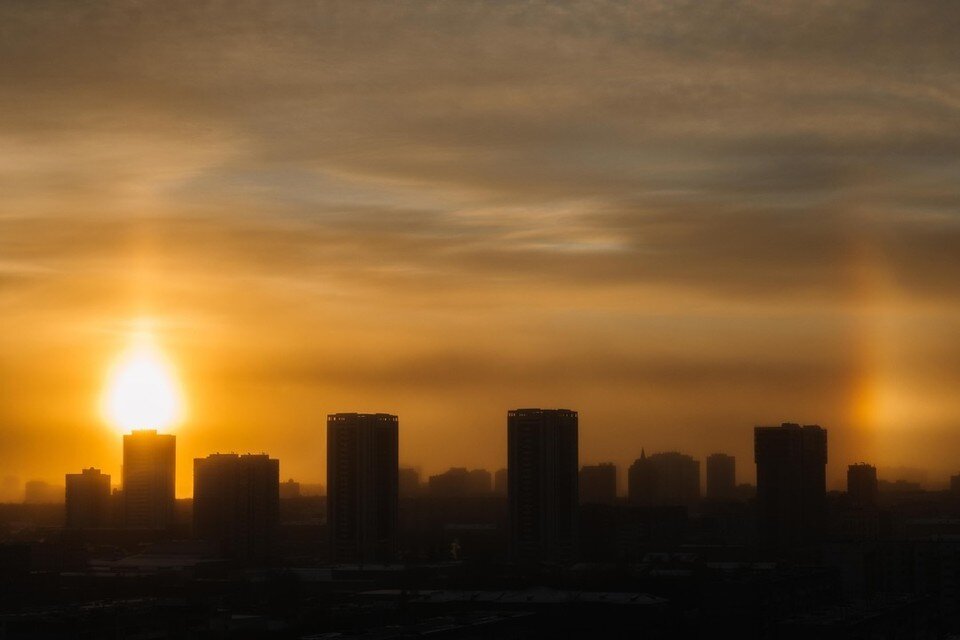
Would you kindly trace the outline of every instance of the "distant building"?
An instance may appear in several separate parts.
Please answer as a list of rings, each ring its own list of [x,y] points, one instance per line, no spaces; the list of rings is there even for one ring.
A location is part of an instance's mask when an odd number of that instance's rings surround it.
[[[847,489],[848,497],[852,506],[860,508],[871,508],[876,506],[878,493],[878,483],[876,467],[865,463],[861,463],[848,466],[847,479]]]
[[[399,477],[399,497],[413,497],[419,495],[421,491],[420,471],[416,468],[404,467],[399,469],[398,473]]]
[[[65,491],[64,486],[52,485],[45,481],[39,480],[26,481],[24,488],[24,504],[63,504],[65,500]]]
[[[65,474],[65,489],[66,511],[65,527],[73,529],[91,529],[107,527],[110,523],[111,481],[110,475],[104,474],[98,469],[88,468],[77,474]]]
[[[124,524],[127,528],[136,529],[168,530],[172,527],[174,520],[175,490],[175,435],[160,435],[154,430],[136,430],[123,436],[123,464],[122,471]]]
[[[580,504],[615,504],[617,495],[617,468],[612,462],[594,465],[585,465],[580,469],[579,482],[579,497]]]
[[[729,454],[715,453],[706,458],[706,497],[715,500],[730,500],[735,499],[737,495],[735,458]]]
[[[657,453],[647,457],[642,450],[641,457],[634,462],[628,471],[628,491],[629,499],[632,504],[643,506],[665,506],[678,505],[689,506],[695,504],[700,499],[700,462],[690,456],[676,452]]]
[[[563,409],[516,409],[508,412],[508,478],[510,551],[513,559],[523,561],[552,560],[569,560],[575,555],[577,545],[578,475],[578,417],[576,412]]]
[[[382,414],[341,413],[328,415],[327,428],[328,519],[332,561],[342,563],[385,563],[395,559],[398,538],[398,419],[396,415]]]
[[[781,426],[755,427],[755,459],[757,467],[757,494],[756,503],[760,542],[766,546],[783,548],[818,542],[821,538],[825,527],[826,489],[827,431],[816,425],[802,426],[785,422]]]
[[[503,468],[496,471],[494,475],[494,493],[499,496],[507,496],[508,492],[508,473],[507,469]]]
[[[227,557],[254,562],[267,561],[275,555],[279,517],[279,461],[266,455],[211,454],[205,458],[194,459],[194,493],[193,514],[194,534],[197,538],[217,543],[221,552]]]
[[[300,497],[316,497],[325,496],[326,494],[324,485],[320,483],[306,483],[300,482]]]
[[[296,499],[301,497],[301,484],[289,478],[287,481],[280,483],[279,490],[279,498],[282,500]]]
[[[468,470],[464,468],[452,468],[441,474],[430,476],[428,484],[431,495],[443,496],[467,496],[486,495],[491,492],[491,474],[483,469]]]

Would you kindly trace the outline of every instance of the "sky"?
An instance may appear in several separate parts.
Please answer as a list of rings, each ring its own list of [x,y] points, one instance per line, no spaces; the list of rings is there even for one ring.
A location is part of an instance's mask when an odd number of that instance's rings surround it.
[[[107,371],[137,331],[147,326],[178,376],[185,400],[184,420],[170,429],[178,437],[178,495],[190,495],[192,458],[218,451],[267,452],[281,460],[281,475],[309,482],[325,481],[325,415],[342,410],[399,414],[401,464],[420,467],[425,476],[453,466],[505,467],[507,409],[558,406],[580,411],[580,462],[614,461],[624,469],[643,450],[735,454],[740,482],[753,482],[752,426],[790,421],[820,424],[829,430],[829,480],[836,485],[852,462],[928,469],[938,479],[960,470],[960,101],[960,6],[955,2],[774,1],[568,2],[103,2],[34,0],[0,3],[0,476],[61,482],[64,474],[94,465],[120,479],[120,432],[100,410]]]

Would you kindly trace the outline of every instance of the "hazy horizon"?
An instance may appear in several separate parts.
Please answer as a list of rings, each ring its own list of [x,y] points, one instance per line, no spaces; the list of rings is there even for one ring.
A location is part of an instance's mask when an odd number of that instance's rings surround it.
[[[192,459],[218,451],[266,452],[280,460],[282,477],[325,482],[325,416],[340,411],[379,411],[400,415],[400,461],[433,474],[452,466],[505,467],[507,409],[522,406],[567,407],[580,413],[580,463],[613,461],[623,468],[644,450],[734,454],[740,482],[753,481],[752,426],[785,422],[817,423],[829,430],[828,480],[833,486],[851,462],[928,469],[933,482],[960,471],[960,294],[960,41],[957,3],[749,1],[699,2],[297,3],[222,5],[176,1],[160,4],[39,0],[0,6],[0,391],[0,474],[62,483],[63,474],[94,466],[120,478],[121,434],[100,411],[108,372],[139,326],[148,326],[182,387],[186,414],[177,426],[178,495],[190,494]]]

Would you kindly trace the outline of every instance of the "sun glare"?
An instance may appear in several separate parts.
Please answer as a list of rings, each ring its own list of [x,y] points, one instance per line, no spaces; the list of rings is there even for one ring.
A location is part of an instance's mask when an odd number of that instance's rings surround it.
[[[148,334],[136,335],[132,346],[120,356],[109,371],[102,407],[105,418],[116,428],[124,431],[136,429],[159,429],[171,427],[182,419],[184,410],[182,398],[173,368]]]

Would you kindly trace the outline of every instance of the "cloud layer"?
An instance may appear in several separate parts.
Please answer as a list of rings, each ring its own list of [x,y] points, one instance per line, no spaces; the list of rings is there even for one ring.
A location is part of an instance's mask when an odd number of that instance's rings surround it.
[[[265,449],[280,455],[287,473],[321,479],[323,414],[350,409],[400,411],[405,459],[433,471],[447,464],[502,465],[504,411],[514,405],[566,405],[582,411],[582,458],[628,463],[634,449],[685,448],[699,457],[723,447],[739,455],[743,479],[750,478],[750,426],[783,418],[821,422],[830,428],[834,467],[865,456],[891,466],[907,453],[944,472],[954,452],[960,355],[947,346],[960,325],[956,282],[960,281],[960,11],[954,2],[595,2],[237,3],[30,2],[0,5],[0,377],[1,461],[19,473],[55,476],[84,464],[118,468],[114,444],[92,410],[103,370],[135,317],[150,316],[192,389],[193,418],[180,435],[184,456],[203,455],[213,448]],[[95,442],[88,457],[69,450],[41,463],[34,454],[49,434]]]

